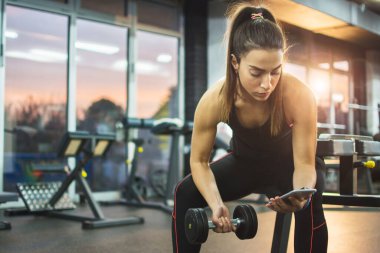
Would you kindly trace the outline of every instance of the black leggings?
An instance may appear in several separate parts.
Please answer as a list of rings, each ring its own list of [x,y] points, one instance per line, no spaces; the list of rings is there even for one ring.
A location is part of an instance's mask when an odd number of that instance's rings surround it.
[[[293,161],[286,163],[282,162],[277,164],[271,163],[270,167],[267,164],[235,157],[233,154],[229,154],[210,165],[215,177],[216,182],[221,196],[225,202],[239,199],[252,193],[261,193],[271,197],[285,193],[292,189]],[[294,243],[295,253],[310,253],[315,252],[322,253],[327,252],[327,245],[328,237],[327,228],[322,206],[322,195],[324,182],[322,170],[318,169],[323,167],[323,161],[317,160],[316,164],[317,172],[317,192],[313,195],[311,203],[308,208],[295,213],[295,236]],[[202,208],[208,205],[196,187],[191,175],[188,175],[177,185],[175,193],[175,203],[172,218],[172,231],[173,253],[187,253],[200,252],[201,245],[195,245],[189,244],[186,238],[184,227],[184,220],[185,212],[190,208]],[[277,171],[272,170],[277,167]]]

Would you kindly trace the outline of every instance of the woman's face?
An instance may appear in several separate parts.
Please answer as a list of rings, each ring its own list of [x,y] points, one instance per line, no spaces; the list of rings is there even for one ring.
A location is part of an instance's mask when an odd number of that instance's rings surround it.
[[[253,49],[245,55],[241,57],[239,64],[233,54],[232,59],[232,64],[240,79],[241,85],[243,89],[241,92],[257,101],[265,102],[277,86],[282,71],[283,55],[283,51],[280,49]]]

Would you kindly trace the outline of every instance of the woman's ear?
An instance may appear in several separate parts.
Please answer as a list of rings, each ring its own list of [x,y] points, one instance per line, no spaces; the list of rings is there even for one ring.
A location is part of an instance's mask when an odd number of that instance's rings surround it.
[[[239,65],[239,64],[235,55],[233,54],[231,54],[231,63],[236,73],[238,71]]]

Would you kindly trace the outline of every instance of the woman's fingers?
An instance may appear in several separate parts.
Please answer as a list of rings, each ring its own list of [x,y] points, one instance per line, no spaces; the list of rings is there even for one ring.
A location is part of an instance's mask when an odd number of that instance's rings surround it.
[[[228,218],[226,217],[219,217],[216,223],[214,221],[214,223],[216,227],[214,230],[214,232],[221,233],[226,233],[232,231],[232,228],[231,223],[230,223]]]
[[[267,207],[277,212],[285,213],[298,211],[302,209],[307,200],[301,200],[296,198],[290,197],[285,201],[279,197],[277,196],[274,198],[270,198],[270,202],[266,204]]]

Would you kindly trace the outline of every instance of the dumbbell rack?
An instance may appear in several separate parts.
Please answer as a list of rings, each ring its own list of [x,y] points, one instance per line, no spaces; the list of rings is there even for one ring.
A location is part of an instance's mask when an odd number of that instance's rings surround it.
[[[361,162],[358,160],[370,156],[380,156],[380,142],[373,141],[372,137],[365,136],[336,134],[332,135],[328,134],[323,134],[319,136],[317,144],[317,156],[322,158],[327,157],[339,157],[339,193],[323,193],[323,204],[365,207],[380,207],[380,195],[367,195],[357,194],[357,166]],[[287,214],[277,213],[276,217],[275,226],[272,243],[272,253],[286,253],[291,223],[292,214]]]

